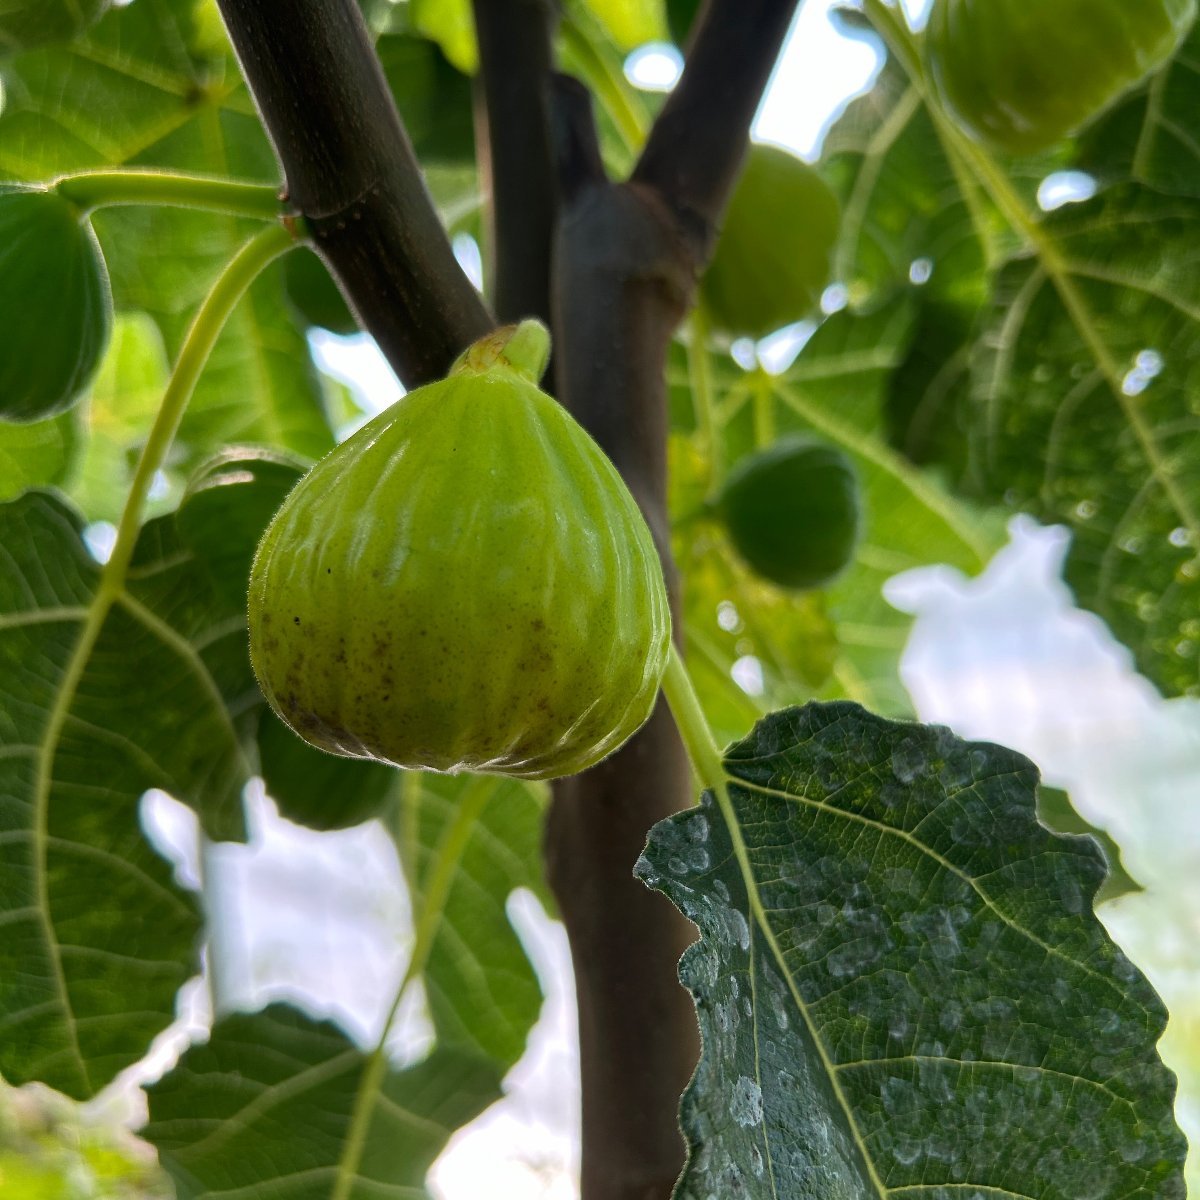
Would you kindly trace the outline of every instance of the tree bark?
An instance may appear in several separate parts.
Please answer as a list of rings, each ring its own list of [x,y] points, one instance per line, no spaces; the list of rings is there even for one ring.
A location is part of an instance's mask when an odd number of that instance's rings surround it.
[[[553,52],[552,35],[558,17],[554,0],[472,0],[480,55],[486,138],[479,139],[477,153],[490,202],[491,277],[494,281],[493,306],[500,321],[511,322],[532,316],[550,324],[551,249],[558,204],[558,187],[552,139],[551,110]]]
[[[749,127],[796,7],[795,0],[712,0],[703,10],[681,81],[659,115],[630,182],[614,184],[605,178],[585,93],[565,79],[558,89],[556,141],[561,167],[560,220],[552,259],[558,396],[612,459],[641,506],[660,551],[679,638],[680,593],[671,555],[667,491],[668,408],[664,369],[671,338],[688,309],[745,156]],[[690,768],[666,706],[661,700],[651,721],[618,753],[584,775],[556,782],[546,838],[548,875],[569,934],[577,985],[582,1075],[582,1195],[585,1200],[669,1200],[684,1161],[677,1102],[696,1065],[699,1042],[694,1008],[677,979],[678,958],[696,932],[665,900],[631,877],[652,825],[695,802]]]
[[[352,308],[405,384],[410,387],[443,377],[460,351],[493,328],[494,320],[454,257],[355,0],[291,0],[283,6],[258,0],[218,0],[221,13],[282,168],[289,200],[310,225],[316,249],[332,271]]]
[[[696,932],[668,901],[633,878],[632,871],[652,825],[693,802],[689,764],[664,701],[649,722],[619,753],[580,776],[556,782],[546,838],[548,875],[570,937],[577,985],[582,1073],[582,1193],[586,1200],[667,1200],[682,1166],[684,1149],[677,1118],[679,1098],[697,1063],[699,1044],[694,1006],[677,979],[677,960]],[[576,192],[562,218],[555,254],[555,326],[559,338],[558,387],[561,400],[607,451],[638,500],[657,540],[679,629],[678,587],[670,557],[666,486],[667,407],[664,362],[671,335],[686,311],[692,280],[691,262],[669,218],[652,196],[630,185],[598,180]]]

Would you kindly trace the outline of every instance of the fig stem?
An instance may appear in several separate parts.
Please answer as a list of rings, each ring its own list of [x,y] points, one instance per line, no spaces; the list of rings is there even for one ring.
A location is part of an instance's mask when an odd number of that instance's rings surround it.
[[[87,213],[97,208],[121,205],[153,205],[177,207],[271,220],[279,218],[287,211],[277,186],[240,182],[224,178],[143,169],[81,171],[59,177],[51,185],[52,189]]]

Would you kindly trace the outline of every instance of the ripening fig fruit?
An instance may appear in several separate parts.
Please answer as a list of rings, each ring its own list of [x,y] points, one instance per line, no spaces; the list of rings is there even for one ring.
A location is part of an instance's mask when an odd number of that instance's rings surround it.
[[[816,170],[788,152],[770,145],[752,144],[743,173],[728,208],[713,258],[701,283],[701,298],[714,325],[731,334],[757,338],[812,315],[829,280],[832,254],[839,230],[840,210],[837,198]]]
[[[0,54],[25,50],[41,45],[72,40],[94,23],[109,8],[110,0],[0,0]]]
[[[250,578],[249,625],[252,663],[268,700],[283,720],[310,743],[334,753],[441,771],[474,770],[546,779],[583,770],[619,747],[649,717],[668,656],[670,617],[660,563],[645,520],[614,467],[571,416],[536,385],[548,358],[549,338],[541,324],[529,321],[497,331],[466,350],[445,380],[412,391],[320,461],[289,495],[262,538]]]
[[[0,420],[27,422],[51,417],[68,408],[84,391],[102,357],[111,330],[112,303],[106,266],[91,226],[72,203],[52,191],[29,189],[0,190]]]
[[[1126,91],[1140,82],[1172,56],[1196,17],[1197,0],[936,0],[925,37],[931,72],[944,103],[974,136],[1009,154],[1031,154],[1047,149],[1083,127]]]
[[[859,530],[859,501],[856,474],[847,456],[835,447],[801,435],[789,435],[739,462],[724,483],[715,506],[740,557],[759,575],[783,587],[812,590],[827,585],[852,559]]]

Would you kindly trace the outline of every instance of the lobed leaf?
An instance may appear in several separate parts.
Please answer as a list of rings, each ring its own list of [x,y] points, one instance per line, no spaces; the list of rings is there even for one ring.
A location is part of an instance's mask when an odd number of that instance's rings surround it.
[[[944,729],[890,722],[843,701],[774,713],[723,758],[732,828],[707,792],[701,806],[656,825],[637,873],[669,896],[701,929],[701,939],[684,954],[679,974],[695,998],[703,1035],[703,1057],[681,1107],[689,1158],[675,1197],[868,1197],[1153,1197],[1182,1200],[1185,1144],[1171,1117],[1176,1084],[1154,1050],[1167,1020],[1162,1003],[1094,917],[1090,906],[1105,869],[1092,839],[1052,835],[1036,821],[1034,766],[1010,750],[960,740]]]
[[[1071,527],[1074,535],[1064,572],[1081,604],[1099,614],[1133,653],[1139,668],[1170,695],[1200,695],[1200,469],[1200,205],[1129,184],[1049,215],[1043,223],[1046,253],[1019,255],[1002,272],[974,367],[969,427],[977,484],[990,497]]]
[[[164,790],[195,807],[213,837],[241,835],[240,793],[248,772],[228,710],[244,681],[222,612],[163,520],[143,531],[128,578],[108,593],[82,539],[82,521],[61,499],[32,491],[0,509],[0,875],[0,1028],[0,1072],[13,1083],[37,1079],[75,1097],[88,1097],[144,1053],[153,1035],[172,1021],[176,989],[195,969],[200,918],[194,898],[175,887],[170,869],[141,836],[137,801],[151,787]]]
[[[552,907],[541,874],[541,850],[545,799],[544,790],[524,782],[485,776],[452,777],[405,773],[400,779],[396,838],[418,921],[432,904],[437,906],[437,923],[423,977],[426,995],[439,1043],[456,1045],[490,1058],[503,1073],[518,1061],[541,1008],[542,994],[539,982],[506,913],[506,901],[519,886],[533,890],[547,907]],[[481,808],[457,852],[453,843],[457,813],[478,799]]]
[[[168,1076],[148,1089],[150,1118],[142,1134],[157,1147],[163,1165],[174,1180],[178,1200],[208,1200],[269,1195],[276,1200],[374,1200],[378,1197],[425,1197],[424,1176],[452,1133],[500,1097],[499,1076],[492,1063],[457,1049],[438,1048],[424,1061],[399,1071],[354,1046],[334,1024],[312,1020],[283,1005],[273,1005],[258,1013],[230,1015],[217,1023],[207,1044],[192,1047]]]

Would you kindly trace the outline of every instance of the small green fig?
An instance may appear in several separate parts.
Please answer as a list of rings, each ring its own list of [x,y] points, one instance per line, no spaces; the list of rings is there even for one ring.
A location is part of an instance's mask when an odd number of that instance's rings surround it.
[[[715,506],[740,557],[760,576],[786,588],[811,589],[825,586],[841,572],[852,559],[859,530],[859,501],[856,474],[847,456],[836,447],[801,435],[789,435],[739,462],[724,483]]]
[[[0,0],[0,53],[21,51],[45,44],[71,41],[94,23],[109,8],[110,0]]]
[[[51,191],[28,189],[0,190],[0,420],[27,422],[49,418],[65,410],[82,395],[103,355],[111,332],[112,304],[106,267],[92,228],[69,201]]]
[[[829,280],[832,254],[841,221],[838,198],[814,168],[782,149],[757,143],[751,147],[744,170],[729,206],[711,263],[701,282],[701,298],[714,325],[731,334],[759,337],[812,315]]]
[[[581,771],[619,747],[650,715],[666,663],[671,629],[666,591],[654,542],[639,509],[614,467],[572,417],[536,385],[550,352],[545,328],[529,321],[496,331],[467,350],[445,380],[417,389],[374,419],[317,464],[291,492],[264,535],[251,572],[249,610],[251,660],[266,697],[280,717],[310,743],[331,752],[437,771],[471,770],[545,779]]]

